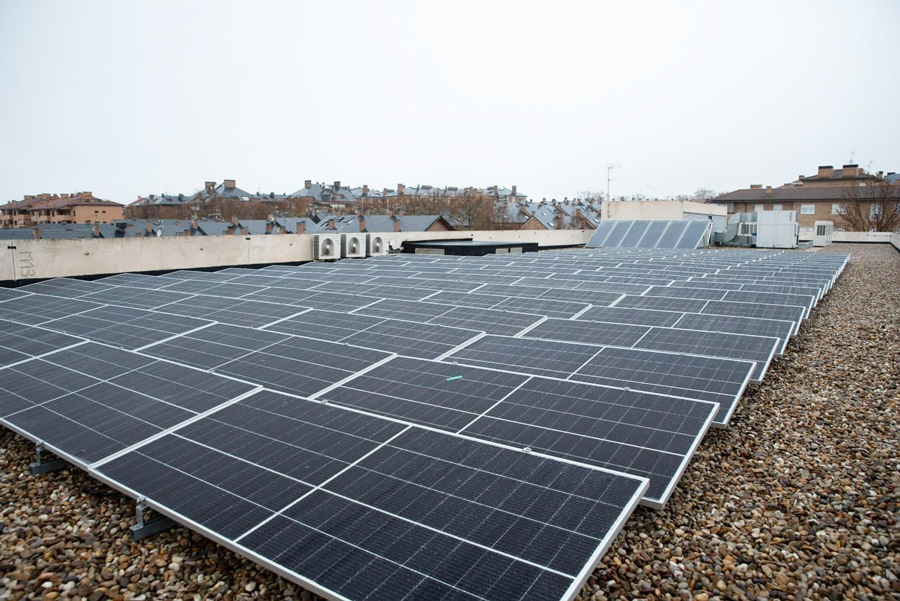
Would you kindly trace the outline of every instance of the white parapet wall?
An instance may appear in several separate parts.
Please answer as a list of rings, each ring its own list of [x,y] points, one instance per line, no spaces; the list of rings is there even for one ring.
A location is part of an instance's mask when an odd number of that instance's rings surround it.
[[[96,275],[130,272],[157,271],[312,261],[312,234],[294,235],[210,236],[143,238],[54,240],[7,240],[7,250],[0,263],[0,281]],[[543,248],[582,245],[589,239],[590,230],[511,230],[504,231],[404,232],[389,233],[390,238],[398,244],[408,240],[471,239],[482,241],[536,242]]]
[[[900,233],[882,232],[859,232],[833,231],[832,242],[882,243],[890,243],[900,251]]]

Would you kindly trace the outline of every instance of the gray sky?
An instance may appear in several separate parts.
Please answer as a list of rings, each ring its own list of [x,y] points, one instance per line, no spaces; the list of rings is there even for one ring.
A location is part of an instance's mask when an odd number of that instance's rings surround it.
[[[606,162],[622,164],[613,174],[612,194],[677,195],[705,186],[727,191],[754,183],[780,185],[825,163],[838,166],[851,158],[874,171],[900,171],[900,1],[860,2],[464,2],[53,2],[0,0],[0,202],[36,193],[88,191],[123,204],[150,193],[191,193],[208,180],[234,179],[247,191],[293,192],[307,179],[383,188],[404,185],[516,185],[534,198],[573,196],[586,189],[606,190]]]

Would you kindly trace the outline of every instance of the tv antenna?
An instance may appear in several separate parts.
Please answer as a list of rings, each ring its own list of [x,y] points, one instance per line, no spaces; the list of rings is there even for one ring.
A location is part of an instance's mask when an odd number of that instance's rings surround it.
[[[850,155],[849,163],[852,164],[854,163],[854,155],[857,153],[855,152],[857,151],[853,150]]]
[[[610,196],[610,191],[611,173],[613,169],[621,168],[621,164],[610,163],[606,163],[607,173],[607,200],[610,201],[612,200]]]

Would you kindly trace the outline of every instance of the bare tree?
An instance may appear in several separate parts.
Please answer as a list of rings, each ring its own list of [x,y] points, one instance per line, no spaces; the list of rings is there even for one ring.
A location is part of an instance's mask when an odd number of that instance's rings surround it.
[[[706,186],[702,186],[697,188],[693,194],[692,200],[697,200],[703,202],[716,198],[720,195],[717,191],[711,188]]]
[[[868,231],[889,232],[900,231],[900,184],[886,184],[885,185],[849,186],[844,190],[843,201],[841,205],[842,214],[838,221],[846,228],[852,231]]]
[[[599,202],[605,200],[606,196],[605,192],[587,189],[578,192],[579,197],[583,199],[588,202]]]

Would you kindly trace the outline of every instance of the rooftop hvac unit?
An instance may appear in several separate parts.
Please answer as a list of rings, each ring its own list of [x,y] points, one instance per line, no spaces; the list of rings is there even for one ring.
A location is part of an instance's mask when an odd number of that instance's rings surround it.
[[[340,259],[341,235],[313,235],[313,260],[336,260]]]
[[[341,234],[341,258],[365,258],[367,249],[368,235],[361,233],[356,234]]]
[[[374,256],[387,255],[389,251],[388,236],[377,234],[369,234],[368,241],[367,256]]]

